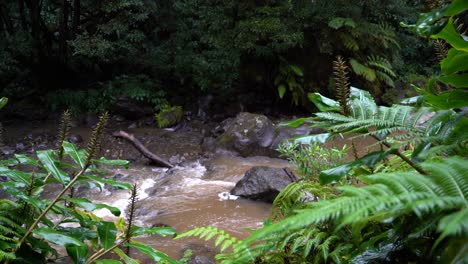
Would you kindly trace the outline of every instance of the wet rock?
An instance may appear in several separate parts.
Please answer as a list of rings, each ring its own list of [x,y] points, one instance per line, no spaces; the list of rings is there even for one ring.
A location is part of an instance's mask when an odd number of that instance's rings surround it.
[[[272,143],[275,136],[274,129],[274,124],[264,115],[253,114],[244,112],[237,115],[237,117],[230,123],[226,125],[225,132],[218,137],[217,142],[224,147],[230,150],[235,150],[244,157],[260,155],[273,156],[275,155],[275,151],[269,148]]]
[[[87,127],[91,128],[95,127],[99,120],[99,118],[97,114],[91,113],[89,113],[85,115],[84,119],[84,123],[86,126]]]
[[[9,146],[4,146],[0,148],[1,153],[3,153],[5,155],[9,155],[14,154],[16,150],[13,148]]]
[[[119,174],[114,175],[113,178],[116,181],[122,182],[126,182],[133,177],[131,175],[127,175],[118,173]]]
[[[276,126],[275,131],[275,135],[276,135],[270,147],[271,148],[276,149],[282,141],[286,140],[287,139],[299,136],[303,136],[312,134],[316,134],[323,133],[323,130],[319,128],[312,128],[308,125],[305,124],[295,128],[294,128],[280,124]]]
[[[217,146],[217,142],[215,138],[211,137],[207,137],[203,138],[201,147],[203,152],[214,153],[216,150]]]
[[[254,200],[259,200],[267,202],[273,202],[279,192],[289,184],[297,180],[297,179],[290,169],[286,168],[275,168],[260,166],[258,167],[254,167],[247,171],[244,176],[231,191],[231,194]]]
[[[15,147],[16,151],[21,151],[25,149],[25,147],[24,143],[20,142],[18,143],[16,143]]]
[[[185,161],[185,157],[178,154],[176,155],[175,155],[169,158],[169,163],[171,163],[173,165],[178,165],[184,161]]]
[[[145,116],[145,115],[152,114],[152,108],[142,107],[141,104],[127,97],[120,97],[116,103],[113,108],[113,112],[117,113],[125,118],[125,119],[130,120],[136,120]]]
[[[126,120],[125,119],[123,116],[119,115],[115,115],[114,114],[113,119],[118,122],[122,122]]]
[[[70,142],[74,144],[80,143],[83,142],[83,137],[82,139],[81,135],[77,134],[71,134],[68,139],[69,141]]]
[[[138,123],[135,122],[131,123],[128,127],[128,129],[133,129],[137,128],[137,124]]]
[[[203,97],[199,98],[198,103],[197,115],[196,116],[202,120],[207,120],[211,112],[211,108],[213,99],[214,99],[213,95],[210,94]]]
[[[235,120],[234,118],[228,118],[224,120],[220,123],[220,124],[216,126],[211,130],[211,134],[216,137],[217,137],[224,133],[228,128]]]
[[[193,244],[189,244],[189,245],[184,246],[183,251],[190,250],[192,251],[192,259],[187,263],[190,264],[216,264],[215,257],[217,253],[215,249],[205,246]]]

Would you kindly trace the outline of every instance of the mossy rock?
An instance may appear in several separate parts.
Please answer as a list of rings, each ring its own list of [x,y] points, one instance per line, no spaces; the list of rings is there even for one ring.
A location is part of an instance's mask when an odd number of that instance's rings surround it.
[[[180,122],[183,116],[183,110],[181,106],[166,106],[157,114],[155,116],[156,121],[159,128],[164,128],[173,126]]]

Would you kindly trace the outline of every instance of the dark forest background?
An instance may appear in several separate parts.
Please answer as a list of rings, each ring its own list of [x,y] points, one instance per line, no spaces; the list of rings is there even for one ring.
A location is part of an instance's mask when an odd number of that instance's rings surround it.
[[[437,59],[429,42],[416,36],[400,26],[400,22],[414,23],[419,13],[434,7],[439,1],[407,0],[294,0],[238,1],[162,0],[158,1],[136,0],[13,0],[0,2],[0,86],[2,96],[10,97],[10,108],[24,109],[40,107],[48,111],[57,111],[68,108],[75,114],[86,112],[100,112],[113,106],[118,99],[127,98],[150,106],[157,112],[164,104],[181,105],[189,109],[207,95],[212,96],[220,106],[231,106],[233,111],[242,110],[254,111],[266,108],[286,112],[293,110],[314,111],[307,99],[307,92],[320,92],[329,96],[332,91],[331,64],[337,55],[344,56],[351,70],[351,84],[368,90],[382,102],[389,104],[411,92],[407,83],[416,82],[432,72]]]

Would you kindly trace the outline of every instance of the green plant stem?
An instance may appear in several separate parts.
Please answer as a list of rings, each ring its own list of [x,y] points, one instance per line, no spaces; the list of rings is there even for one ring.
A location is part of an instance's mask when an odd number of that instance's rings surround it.
[[[127,239],[125,237],[124,239],[117,243],[113,245],[113,246],[106,250],[102,250],[102,249],[94,253],[85,263],[85,264],[89,264],[94,262],[94,261],[98,259],[104,255],[112,251],[112,250],[126,242],[127,242]]]
[[[44,210],[38,217],[35,221],[28,229],[19,242],[13,252],[13,253],[17,253],[16,252],[26,240],[32,232],[37,226],[40,222],[43,217],[47,214],[58,201],[73,185],[82,174],[86,171],[87,167],[85,167],[72,178],[72,179],[52,201]]]
[[[405,162],[412,167],[418,172],[423,175],[428,175],[428,173],[422,169],[419,165],[407,157],[397,149],[393,149],[396,150],[393,152]],[[382,142],[382,144],[388,148],[392,148],[390,144],[382,140],[375,136],[371,136],[380,142]]]

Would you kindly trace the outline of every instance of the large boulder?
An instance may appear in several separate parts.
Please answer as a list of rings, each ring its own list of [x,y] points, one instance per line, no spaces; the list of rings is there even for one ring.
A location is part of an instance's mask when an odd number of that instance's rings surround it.
[[[270,148],[275,149],[285,140],[296,137],[308,135],[312,134],[316,134],[323,133],[323,130],[320,128],[311,128],[310,125],[306,124],[296,127],[290,127],[286,125],[278,124],[275,129],[275,137],[271,144]]]
[[[235,195],[254,200],[259,200],[272,203],[281,190],[291,183],[297,180],[297,179],[290,169],[286,168],[276,168],[260,166],[252,168],[246,172],[244,177],[237,183],[230,193]]]
[[[120,97],[115,104],[113,108],[113,112],[124,117],[128,120],[136,120],[141,118],[147,115],[152,115],[153,111],[151,107],[142,105],[141,102],[138,102],[127,97]]]
[[[225,126],[225,131],[217,139],[218,143],[222,146],[230,150],[234,150],[244,157],[250,156],[261,155],[271,156],[274,151],[270,147],[275,137],[275,133],[274,124],[266,116],[252,113],[243,112],[238,114],[234,120]]]

